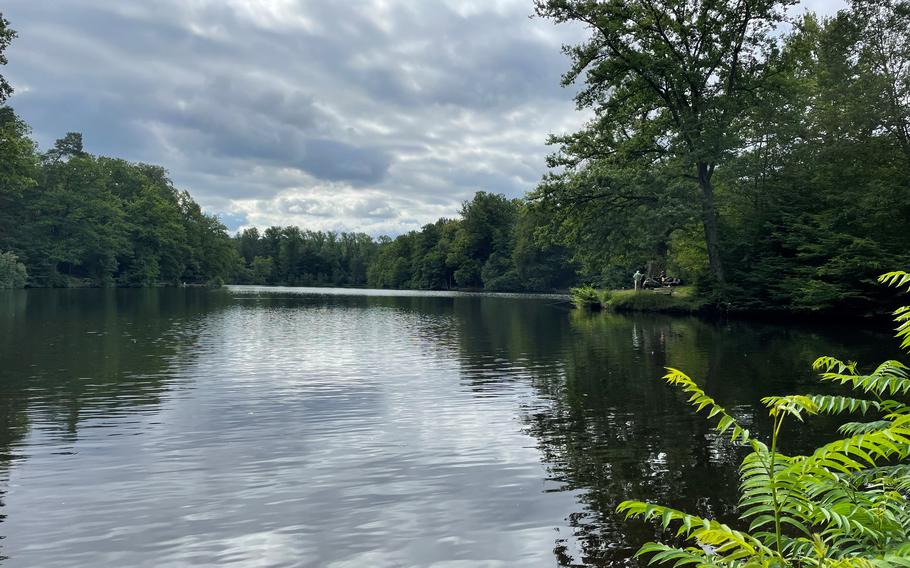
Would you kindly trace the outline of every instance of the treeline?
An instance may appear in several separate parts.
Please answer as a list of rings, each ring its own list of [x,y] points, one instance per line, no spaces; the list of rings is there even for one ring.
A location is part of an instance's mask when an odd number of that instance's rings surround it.
[[[555,237],[573,249],[584,280],[606,287],[628,287],[633,268],[661,270],[699,284],[699,294],[733,309],[869,309],[883,294],[873,283],[880,272],[910,265],[910,13],[908,0],[851,0],[848,8],[825,20],[810,13],[785,28],[787,2],[688,3],[635,0],[537,0],[537,14],[561,22],[573,21],[589,27],[590,40],[567,51],[574,60],[564,82],[579,82],[578,106],[593,111],[593,118],[580,132],[551,139],[557,150],[549,159],[552,171],[530,198],[551,219]]]
[[[639,0],[536,0],[537,14],[560,22],[575,21],[589,27],[588,41],[568,51],[573,60],[564,82],[580,82],[577,104],[594,116],[579,132],[550,139],[556,150],[548,159],[550,172],[530,195],[520,201],[481,191],[464,204],[458,219],[442,219],[396,238],[273,227],[261,232],[250,228],[231,239],[216,218],[203,214],[189,196],[173,187],[162,168],[85,154],[79,135],[68,135],[45,153],[38,152],[25,124],[6,106],[0,112],[0,253],[12,252],[26,265],[30,285],[202,283],[221,280],[240,283],[509,291],[559,290],[581,283],[607,288],[628,288],[637,268],[655,277],[661,270],[695,285],[700,299],[732,309],[871,310],[882,297],[874,278],[883,271],[910,264],[910,0],[854,0],[834,18],[820,19],[810,13],[784,28],[786,1],[756,3],[751,10],[726,2],[685,4]],[[22,281],[16,262],[5,256],[2,265],[13,267],[6,281]],[[12,36],[0,17],[0,55]],[[0,79],[0,105],[12,90]]]
[[[532,208],[521,200],[510,200],[501,195],[478,192],[473,199],[463,205],[460,219],[443,219],[393,239],[385,236],[375,240],[364,234],[303,231],[296,227],[271,227],[262,232],[254,228],[244,230],[234,238],[235,248],[244,262],[238,273],[238,282],[256,284],[357,286],[362,287],[435,290],[470,289],[493,291],[542,291],[564,289],[575,283],[575,273],[568,249],[547,240],[536,234],[540,224]]]
[[[176,190],[161,167],[85,153],[81,133],[68,133],[46,152],[39,152],[28,127],[9,106],[2,106],[13,91],[12,86],[0,75],[0,287],[20,287],[26,283],[33,286],[65,287],[74,285],[107,286],[147,286],[161,284],[216,284],[233,277],[238,261],[225,227],[213,216],[205,214],[187,192]],[[0,14],[0,65],[7,63],[4,52],[16,35]]]
[[[297,226],[271,227],[262,232],[255,228],[244,229],[232,239],[241,261],[235,276],[235,282],[241,284],[305,286],[363,287],[367,285],[367,274],[368,266],[376,256],[378,244],[368,235],[360,233],[342,233],[300,230]]]
[[[30,286],[64,287],[71,286],[147,286],[159,284],[201,284],[218,283],[231,279],[236,263],[236,256],[224,226],[215,217],[205,214],[186,192],[177,190],[168,179],[164,168],[87,154],[83,149],[81,135],[72,133],[61,139],[46,153],[37,153],[35,143],[28,138],[28,128],[7,106],[0,111],[0,251],[13,252],[25,266]]]

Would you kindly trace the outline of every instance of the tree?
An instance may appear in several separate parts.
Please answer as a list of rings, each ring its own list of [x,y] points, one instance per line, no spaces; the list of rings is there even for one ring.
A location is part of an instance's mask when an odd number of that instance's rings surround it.
[[[455,282],[462,287],[477,287],[485,284],[483,276],[483,268],[493,254],[498,254],[499,259],[495,268],[487,271],[487,279],[493,278],[499,270],[507,270],[511,262],[512,251],[514,244],[514,230],[519,204],[502,195],[480,192],[476,193],[473,199],[464,203],[461,211],[462,219],[453,244],[447,258],[449,264],[457,267],[454,273]]]
[[[664,258],[668,253],[674,232],[685,229],[698,219],[691,209],[690,185],[669,172],[647,170],[636,164],[607,164],[593,161],[586,167],[548,175],[531,196],[532,207],[539,209],[538,216],[547,238],[568,248],[583,280],[609,287],[625,287],[636,267],[643,267],[651,260]]]
[[[700,189],[700,213],[711,273],[720,286],[726,281],[720,247],[717,206],[713,178],[716,169],[739,144],[734,126],[745,118],[767,78],[775,55],[774,31],[792,0],[742,0],[734,3],[721,0],[536,0],[536,14],[561,22],[576,21],[588,26],[592,36],[584,43],[565,49],[572,59],[572,67],[562,80],[567,86],[584,76],[585,85],[575,98],[579,107],[593,109],[596,118],[579,134],[554,139],[577,167],[600,160],[612,163],[634,162],[646,167],[671,166]],[[611,196],[612,187],[606,186],[604,195]]]
[[[97,284],[111,284],[118,267],[117,257],[125,253],[127,245],[122,201],[107,187],[105,170],[96,158],[72,147],[69,143],[74,137],[58,140],[53,150],[43,156],[39,187],[29,193],[24,210],[26,227],[23,244],[28,250],[27,260],[36,268],[32,272],[37,282],[48,285],[62,285],[67,278],[86,278]]]
[[[910,170],[898,131],[892,127],[894,113],[878,104],[886,89],[862,56],[872,17],[845,11],[823,21],[809,13],[784,40],[775,89],[765,94],[765,102],[754,109],[747,126],[741,130],[748,147],[731,157],[717,179],[721,203],[725,253],[731,262],[728,276],[737,308],[751,309],[783,308],[802,311],[845,309],[869,313],[883,297],[874,280],[885,267],[910,261],[910,236],[898,220],[910,218]]]
[[[18,257],[12,252],[0,252],[0,289],[15,289],[24,287],[28,277],[26,268],[22,263],[18,261]]]
[[[57,140],[54,146],[42,157],[46,162],[53,163],[63,161],[75,157],[83,157],[87,155],[83,147],[83,143],[82,134],[77,132],[68,132],[64,137]]]
[[[246,263],[251,263],[255,257],[259,256],[259,248],[260,234],[257,228],[256,227],[245,229],[236,237],[238,251]]]
[[[9,27],[10,22],[3,17],[2,13],[0,13],[0,66],[6,65],[8,61],[4,53],[13,40],[17,37],[16,32]],[[4,103],[13,92],[13,88],[4,77],[0,74],[0,104]]]
[[[440,219],[435,223],[425,225],[416,236],[412,259],[413,270],[412,287],[419,289],[437,290],[451,288],[454,270],[446,261],[454,238],[457,233],[459,224],[447,219]]]
[[[576,282],[576,267],[571,258],[571,251],[556,240],[548,229],[548,222],[541,208],[528,204],[521,208],[515,230],[515,242],[512,258],[517,278],[525,289],[535,291],[566,290]]]
[[[250,267],[251,271],[251,279],[253,284],[262,285],[267,284],[273,270],[273,261],[271,257],[265,257],[257,256],[252,259]]]
[[[36,177],[38,170],[37,154],[34,142],[30,139],[28,126],[17,116],[10,107],[4,106],[0,108],[0,248],[12,248],[14,238],[21,228],[15,222],[17,213],[16,206],[21,203],[25,193],[37,184]]]
[[[910,161],[910,0],[852,0],[851,5],[853,16],[848,23],[859,28],[859,37],[854,46],[861,83],[867,102],[879,117],[881,125],[895,140]]]

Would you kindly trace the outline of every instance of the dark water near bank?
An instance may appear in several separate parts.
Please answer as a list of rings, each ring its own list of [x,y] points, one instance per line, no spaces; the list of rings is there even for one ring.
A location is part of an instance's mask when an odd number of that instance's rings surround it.
[[[889,335],[829,326],[800,328],[655,316],[588,315],[571,311],[555,298],[412,294],[400,296],[295,289],[213,291],[185,290],[40,290],[0,293],[0,558],[0,566],[370,566],[608,566],[624,561],[654,531],[614,515],[615,504],[626,498],[657,500],[699,513],[731,518],[737,456],[685,407],[684,398],[658,380],[664,366],[684,368],[753,429],[765,427],[764,413],[754,405],[762,395],[817,389],[808,366],[817,354],[829,354],[871,363],[896,353]],[[789,433],[791,450],[818,440],[820,433]]]

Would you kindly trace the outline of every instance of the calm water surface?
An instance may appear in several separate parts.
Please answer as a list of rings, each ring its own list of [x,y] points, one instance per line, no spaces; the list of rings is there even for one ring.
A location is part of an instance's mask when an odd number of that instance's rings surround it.
[[[738,455],[687,410],[682,397],[658,380],[664,366],[684,368],[753,429],[766,425],[756,401],[763,395],[798,390],[819,391],[807,367],[817,354],[829,354],[871,362],[894,353],[888,334],[832,327],[800,328],[652,316],[624,317],[575,313],[557,298],[238,287],[227,290],[37,290],[0,293],[0,566],[370,566],[606,566],[623,564],[653,531],[645,525],[624,521],[612,512],[623,498],[655,499],[699,513],[732,518]],[[791,432],[791,449],[798,449],[826,435]]]

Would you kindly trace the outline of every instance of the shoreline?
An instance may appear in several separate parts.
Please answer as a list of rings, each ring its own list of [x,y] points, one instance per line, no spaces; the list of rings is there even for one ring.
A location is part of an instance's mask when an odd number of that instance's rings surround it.
[[[893,313],[889,310],[870,312],[848,311],[836,308],[814,311],[801,311],[783,308],[761,310],[755,309],[731,309],[715,305],[695,295],[692,286],[681,286],[669,293],[647,290],[635,291],[630,289],[618,290],[602,290],[589,287],[573,289],[571,293],[572,303],[576,309],[592,311],[607,311],[615,313],[652,313],[679,316],[694,316],[710,320],[727,319],[785,324],[794,323],[825,323],[836,322],[850,324],[860,324],[864,327],[879,326],[893,327]]]

